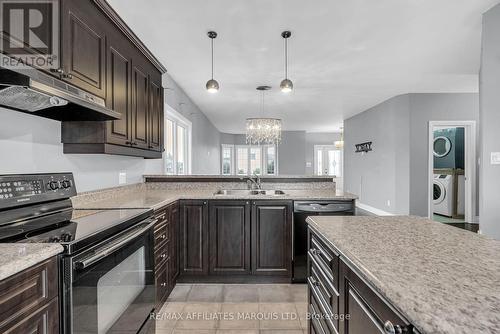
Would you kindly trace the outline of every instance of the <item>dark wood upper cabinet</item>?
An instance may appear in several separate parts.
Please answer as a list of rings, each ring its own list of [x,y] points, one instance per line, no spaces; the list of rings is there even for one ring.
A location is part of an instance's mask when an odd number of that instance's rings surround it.
[[[292,258],[292,244],[291,240],[292,230],[292,218],[293,206],[291,202],[274,200],[272,201],[257,201],[253,203],[252,210],[252,273],[255,275],[266,275],[291,276]]]
[[[103,0],[62,0],[62,62],[63,78],[72,84],[104,98],[107,107],[120,113],[122,117],[118,120],[103,122],[62,122],[62,141],[64,145],[64,153],[85,154],[109,154],[135,156],[147,158],[161,158],[163,149],[163,91],[161,85],[162,70],[147,55],[117,22],[117,18]]]
[[[107,56],[108,62],[107,67],[108,71],[107,90],[107,103],[108,107],[120,113],[121,119],[109,122],[107,129],[107,140],[111,143],[121,145],[126,145],[130,142],[131,134],[132,104],[131,97],[132,97],[131,68],[132,58],[126,54],[127,49],[114,44],[110,39],[109,43]]]
[[[208,205],[206,201],[200,200],[192,201],[181,201],[180,210],[180,230],[179,237],[181,245],[180,252],[180,274],[185,275],[207,275],[209,271],[208,244]]]
[[[150,82],[149,91],[149,121],[150,123],[148,128],[149,132],[148,149],[162,152],[163,142],[163,131],[162,129],[164,120],[163,113],[163,91],[159,85],[153,82]]]
[[[105,16],[99,12],[93,1],[71,0],[63,0],[61,7],[62,12],[61,19],[61,48],[62,70],[64,71],[61,78],[76,86],[105,99],[106,95],[105,78],[106,80],[105,69],[106,69],[105,62],[106,35],[107,31]]]
[[[209,209],[210,221],[209,219],[210,274],[227,275],[244,274],[248,275],[251,271],[250,256],[250,227],[251,223],[250,216],[250,203],[247,201],[211,201]]]
[[[133,117],[132,126],[132,145],[138,148],[147,149],[148,147],[148,135],[149,125],[148,121],[149,95],[149,80],[145,70],[134,64],[132,72],[132,99],[133,103],[132,113]]]

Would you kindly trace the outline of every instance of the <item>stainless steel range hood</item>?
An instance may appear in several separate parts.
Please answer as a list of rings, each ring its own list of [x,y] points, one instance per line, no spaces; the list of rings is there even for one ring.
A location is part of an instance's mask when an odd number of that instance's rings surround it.
[[[33,68],[8,69],[0,67],[0,106],[44,117],[62,121],[102,121],[120,119],[122,114],[107,108],[103,99],[75,87]]]

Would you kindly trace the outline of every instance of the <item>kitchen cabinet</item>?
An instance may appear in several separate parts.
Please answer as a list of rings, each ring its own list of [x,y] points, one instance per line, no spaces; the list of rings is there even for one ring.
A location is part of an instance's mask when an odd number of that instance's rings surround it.
[[[159,309],[167,299],[175,284],[176,276],[178,271],[176,267],[178,254],[176,248],[178,236],[176,235],[178,218],[178,204],[174,203],[155,212],[155,218],[157,221],[154,228],[155,270],[156,302],[156,307]]]
[[[181,201],[180,210],[180,228],[179,237],[181,245],[180,250],[180,275],[207,275],[209,272],[208,235],[208,202],[204,200],[190,200],[188,201]]]
[[[209,207],[209,242],[210,274],[219,275],[247,275],[251,273],[250,252],[250,227],[251,223],[250,216],[250,201],[211,201]]]
[[[292,232],[292,222],[293,206],[291,201],[268,200],[270,201],[255,201],[252,205],[252,275],[284,276],[291,277],[292,269],[292,244],[291,240]]]
[[[74,85],[102,98],[106,98],[106,89],[105,84],[106,76],[105,71],[106,49],[106,35],[111,25],[107,24],[106,17],[99,10],[93,1],[71,0],[63,0],[60,7],[61,9],[61,78],[66,81]]]
[[[340,257],[338,252],[321,239],[323,238],[313,230],[309,228],[308,235],[309,246],[308,259],[308,292],[309,309],[311,316],[309,322],[309,329],[310,333],[354,334],[377,333],[383,334],[388,333],[413,333],[413,328],[410,323],[402,318],[388,302],[377,293]]]
[[[4,280],[0,281],[0,298],[2,301],[0,304],[0,333],[41,333],[59,333],[58,272],[58,265],[57,258],[54,257],[43,262]]]
[[[102,1],[80,0],[63,0],[62,4],[63,12],[63,26],[67,28],[63,34],[61,50],[63,62],[61,78],[73,84],[105,99],[107,107],[122,114],[120,120],[101,122],[62,122],[62,139],[65,154],[106,154],[136,156],[147,158],[161,158],[163,150],[163,91],[161,85],[161,76],[163,71],[136,43],[119,23],[119,19]]]

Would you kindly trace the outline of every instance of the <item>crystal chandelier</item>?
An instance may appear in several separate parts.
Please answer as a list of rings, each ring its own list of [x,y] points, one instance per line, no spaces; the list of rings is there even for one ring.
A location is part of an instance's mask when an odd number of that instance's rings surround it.
[[[261,118],[248,118],[246,121],[246,140],[247,144],[256,145],[265,144],[269,144],[273,145],[281,143],[282,122],[281,119],[271,118],[267,118],[263,117]],[[256,89],[262,92],[262,113],[264,113],[264,97],[265,91],[269,90],[272,87],[266,86],[260,86]]]

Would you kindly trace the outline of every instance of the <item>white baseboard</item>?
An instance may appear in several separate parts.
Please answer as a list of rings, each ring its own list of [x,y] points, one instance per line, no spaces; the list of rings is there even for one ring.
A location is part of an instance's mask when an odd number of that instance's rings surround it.
[[[361,209],[369,212],[379,216],[394,216],[394,214],[384,211],[368,205],[361,203],[358,201],[357,200],[356,205],[357,207]]]

